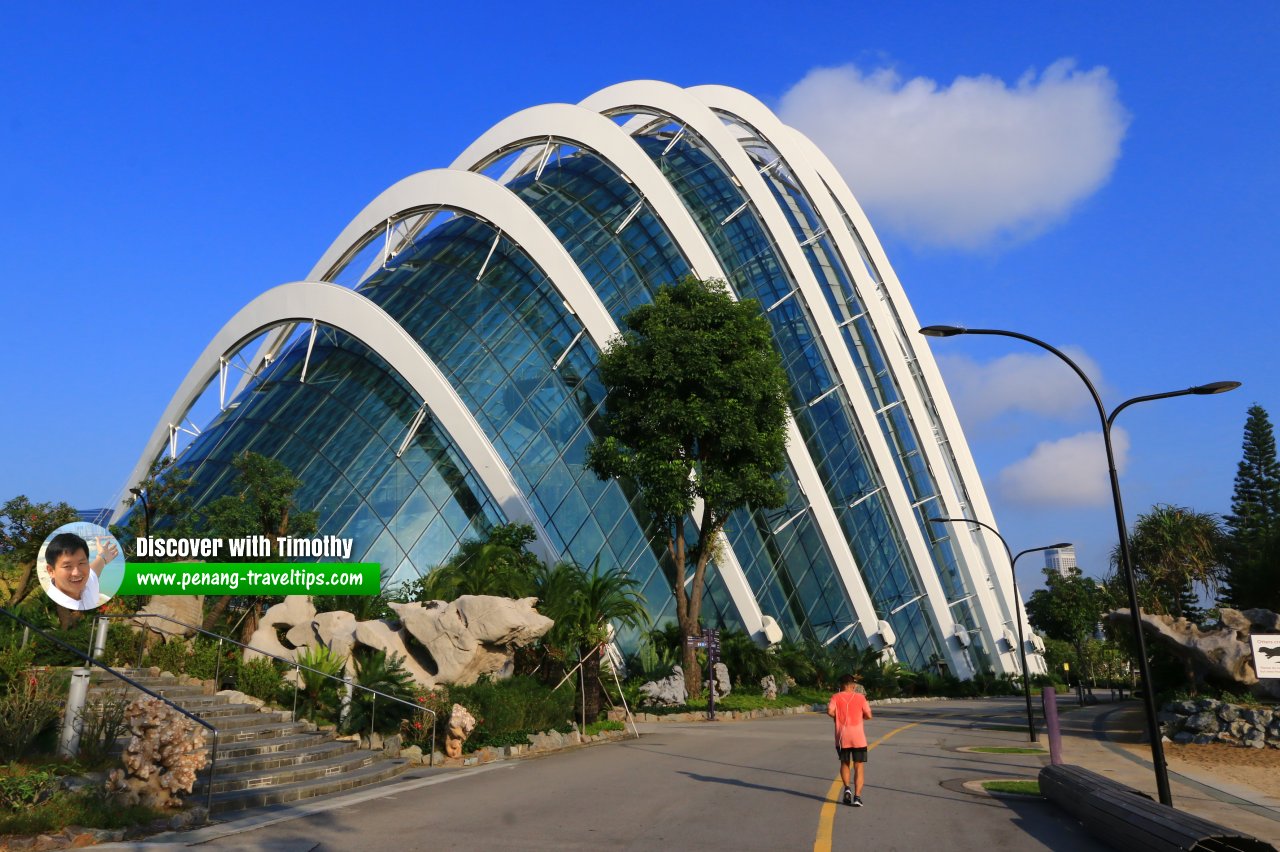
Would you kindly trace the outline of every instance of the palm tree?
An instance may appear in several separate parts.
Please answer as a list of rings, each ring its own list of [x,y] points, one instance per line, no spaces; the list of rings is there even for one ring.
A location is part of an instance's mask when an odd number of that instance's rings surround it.
[[[451,601],[462,595],[491,595],[515,598],[525,597],[533,591],[533,576],[540,564],[535,556],[525,549],[525,544],[534,540],[535,535],[531,525],[507,524],[492,528],[484,539],[474,539],[464,542],[453,557],[413,584],[417,587],[410,590],[409,595],[418,601],[442,600]]]
[[[1193,614],[1186,611],[1186,590],[1199,586],[1212,595],[1221,580],[1224,535],[1219,518],[1213,514],[1165,504],[1157,504],[1147,513],[1138,516],[1130,537],[1130,549],[1135,573],[1151,590],[1151,605],[1156,612],[1181,617]],[[1112,556],[1113,563],[1119,564],[1118,546]]]
[[[638,582],[617,571],[601,571],[598,556],[588,574],[573,562],[562,562],[539,571],[536,578],[536,591],[542,603],[541,611],[556,622],[547,638],[547,643],[575,650],[582,663],[582,680],[586,686],[583,699],[583,725],[596,721],[600,708],[600,671],[603,648],[611,639],[610,625],[642,629],[648,628],[650,618]]]

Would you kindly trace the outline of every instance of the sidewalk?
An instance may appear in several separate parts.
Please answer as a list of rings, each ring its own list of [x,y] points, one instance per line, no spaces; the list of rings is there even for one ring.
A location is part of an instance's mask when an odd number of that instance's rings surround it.
[[[1084,767],[1146,793],[1157,800],[1154,772],[1146,745],[1144,715],[1140,703],[1129,701],[1121,703],[1103,703],[1061,714],[1063,762]],[[1171,794],[1176,808],[1255,836],[1280,847],[1280,801],[1252,788],[1233,783],[1201,767],[1170,759],[1168,763]],[[1143,746],[1140,754],[1126,748],[1126,744]]]

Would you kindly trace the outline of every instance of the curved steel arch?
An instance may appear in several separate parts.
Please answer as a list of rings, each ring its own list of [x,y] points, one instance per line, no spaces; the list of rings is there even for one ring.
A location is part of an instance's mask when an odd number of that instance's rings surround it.
[[[543,558],[553,563],[559,556],[504,463],[450,383],[412,337],[382,308],[348,288],[316,280],[282,284],[258,296],[238,311],[212,339],[194,363],[163,414],[130,477],[129,483],[141,481],[166,442],[172,424],[179,423],[219,371],[221,358],[239,349],[267,330],[283,324],[312,321],[340,329],[361,341],[386,361],[422,398],[509,519],[531,524],[538,533],[537,544]],[[118,517],[123,512],[123,505],[115,510]]]
[[[482,174],[451,169],[424,171],[395,183],[366,206],[342,232],[314,267],[331,275],[340,259],[351,256],[352,249],[379,231],[383,223],[410,210],[439,205],[474,214],[495,225],[528,255],[583,325],[591,341],[600,349],[618,334],[618,327],[568,252],[536,214],[513,193]],[[754,635],[763,631],[763,615],[742,569],[730,547],[720,550],[725,556],[718,561],[720,573],[748,632]]]
[[[596,153],[633,184],[638,192],[670,230],[674,241],[685,255],[694,274],[703,277],[724,277],[719,265],[689,213],[672,188],[640,148],[610,120],[592,111],[568,104],[549,104],[522,110],[497,123],[466,148],[451,164],[451,168],[472,171],[485,166],[503,153],[526,144],[553,138],[571,142]]]
[[[852,197],[852,192],[839,174],[823,177],[814,166],[807,147],[796,139],[803,134],[788,126],[754,96],[727,86],[705,85],[686,90],[715,110],[723,111],[756,132],[782,158],[821,217],[852,279],[858,282],[861,300],[884,337],[890,334],[901,340],[902,347],[882,345],[882,355],[894,368],[898,389],[917,423],[931,422],[927,405],[910,374],[909,357],[916,356],[895,313],[909,312],[909,301],[903,291],[899,297],[885,292],[886,303],[876,296],[876,283],[863,263],[857,242],[862,237],[845,226],[843,211],[829,188],[835,182]],[[978,500],[993,524],[980,479],[961,432],[948,431],[939,409],[952,407],[939,378],[929,383],[939,415],[937,426],[943,434],[934,442],[917,433],[917,440],[935,472],[949,470],[942,443],[948,435],[959,434],[960,449],[951,453],[960,482],[934,474],[954,510],[947,510],[947,515],[960,514],[959,507],[967,502],[972,513]],[[1020,616],[1006,572],[996,571],[989,551],[967,536],[951,536],[965,557],[961,564],[983,612],[999,614],[1000,618],[982,618],[990,649],[1000,653],[996,622],[1006,623]],[[1002,593],[997,597],[986,581],[988,575]],[[964,500],[957,488],[965,488],[971,500]],[[1005,667],[1012,671],[1017,667],[1011,663]],[[874,235],[868,224],[866,233]]]
[[[707,105],[685,90],[668,83],[643,80],[617,84],[596,92],[579,102],[581,106],[610,116],[631,111],[668,116],[698,134],[721,160],[729,174],[735,178],[771,236],[815,324],[817,333],[824,341],[839,340],[839,329],[793,231],[758,171],[736,139]],[[901,524],[901,530],[926,593],[927,612],[931,612],[944,653],[948,654],[954,672],[967,672],[972,668],[962,651],[945,640],[954,630],[954,620],[948,608],[927,541],[916,524]],[[891,474],[882,476],[893,505],[901,511],[912,504],[901,478],[896,475],[896,462],[882,431],[863,429],[863,436],[878,468]],[[846,348],[823,343],[843,387],[860,388],[860,378]],[[878,422],[868,400],[859,393],[846,392],[858,423]]]
[[[597,113],[578,106],[554,104],[523,109],[493,126],[453,162],[455,167],[481,168],[502,154],[527,143],[557,138],[595,152],[635,186],[670,232],[674,241],[703,275],[726,279],[722,268],[689,211],[665,177],[638,145],[614,122]],[[855,562],[815,466],[792,416],[788,413],[788,456],[828,548],[832,551],[841,582],[868,641],[877,633],[878,619],[861,574],[852,568]]]

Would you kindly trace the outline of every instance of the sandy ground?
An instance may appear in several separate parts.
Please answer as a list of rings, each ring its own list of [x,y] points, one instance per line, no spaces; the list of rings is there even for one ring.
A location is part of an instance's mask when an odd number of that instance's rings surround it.
[[[1170,769],[1176,772],[1185,767],[1194,770],[1199,769],[1221,778],[1226,781],[1251,787],[1280,801],[1280,749],[1269,748],[1261,749],[1245,748],[1222,744],[1201,745],[1165,743],[1164,750]],[[1134,751],[1149,758],[1149,752],[1143,747]]]

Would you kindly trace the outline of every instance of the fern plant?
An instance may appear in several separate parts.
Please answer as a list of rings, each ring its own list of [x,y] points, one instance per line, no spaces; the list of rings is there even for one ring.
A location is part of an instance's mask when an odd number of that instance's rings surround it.
[[[400,655],[388,655],[384,650],[355,657],[356,673],[355,683],[365,689],[353,688],[350,705],[342,727],[348,733],[366,733],[370,731],[386,735],[400,730],[402,724],[417,712],[413,706],[405,705],[402,701],[414,703],[416,699],[415,685],[411,675],[405,669]],[[369,691],[370,689],[401,701],[387,700]]]
[[[297,714],[312,721],[329,723],[336,722],[338,710],[339,682],[333,678],[341,676],[347,660],[321,644],[305,648],[295,659],[302,668],[298,668],[297,703]]]

